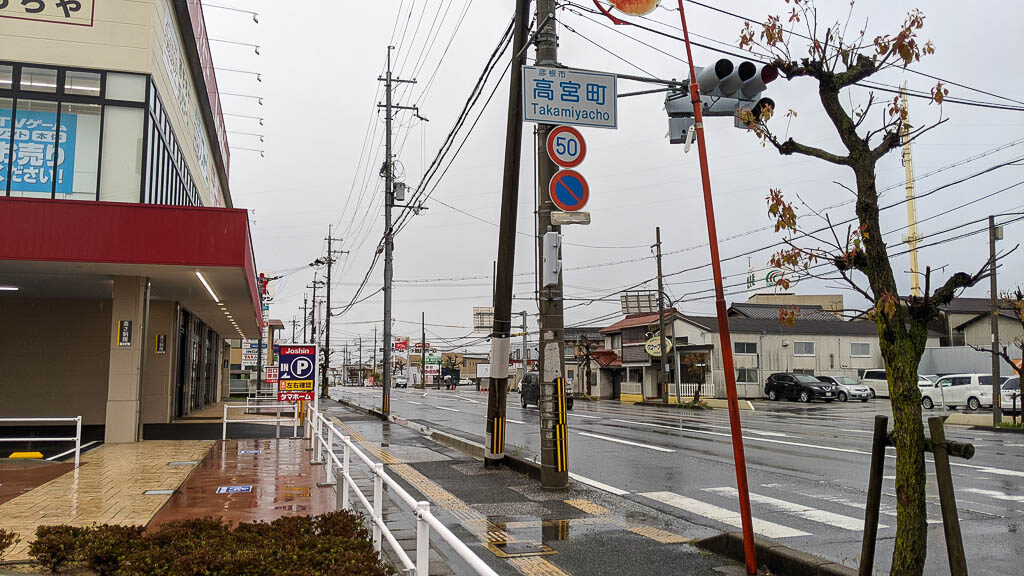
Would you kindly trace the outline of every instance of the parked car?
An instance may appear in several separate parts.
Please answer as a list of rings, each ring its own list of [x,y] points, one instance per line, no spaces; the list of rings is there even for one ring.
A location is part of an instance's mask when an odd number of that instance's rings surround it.
[[[1020,377],[1011,377],[1004,382],[1001,389],[1001,405],[1003,413],[1022,413],[1022,404],[1024,404],[1024,400],[1021,396]],[[1014,410],[1014,396],[1016,396],[1015,403],[1016,407]]]
[[[831,402],[836,399],[836,393],[833,385],[823,382],[816,377],[808,374],[790,373],[776,373],[770,375],[765,383],[765,394],[771,400],[775,401],[784,398],[791,400],[798,400],[802,402],[810,402],[815,399],[820,399],[826,402]]]
[[[529,404],[539,405],[539,398],[540,380],[538,372],[528,372],[521,381],[521,404],[524,409]],[[565,387],[566,401],[566,410],[572,410],[573,406],[573,393],[571,385],[566,383]]]
[[[922,398],[922,408],[931,409],[938,405],[953,409],[964,406],[971,410],[977,410],[983,406],[991,407],[993,403],[992,390],[992,376],[987,374],[957,374],[942,377],[931,387],[921,386]]]
[[[841,402],[846,402],[850,399],[859,400],[866,403],[871,397],[871,391],[868,387],[863,385],[855,378],[841,376],[837,377],[827,376],[816,376],[819,380],[828,384],[832,384],[836,389],[836,393],[837,399]]]
[[[873,397],[883,397],[888,398],[890,395],[886,371],[885,369],[872,369],[865,371],[860,383],[870,389]],[[937,378],[936,376],[924,376],[918,375],[918,386],[922,388],[933,385]]]
[[[396,376],[394,384],[396,388],[408,388],[408,378],[404,376]]]
[[[467,378],[460,378],[457,384],[457,386],[469,386],[473,385],[473,381],[471,379]]]

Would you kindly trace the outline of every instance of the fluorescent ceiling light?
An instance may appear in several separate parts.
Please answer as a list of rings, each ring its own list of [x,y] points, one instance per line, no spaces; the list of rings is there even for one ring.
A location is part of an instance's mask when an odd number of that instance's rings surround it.
[[[20,287],[14,286],[8,286],[0,285],[0,291],[18,291]]]
[[[201,272],[197,271],[195,273],[198,278],[202,283],[209,293],[215,302],[219,304],[220,302],[218,297],[215,293],[211,286],[207,281]]]

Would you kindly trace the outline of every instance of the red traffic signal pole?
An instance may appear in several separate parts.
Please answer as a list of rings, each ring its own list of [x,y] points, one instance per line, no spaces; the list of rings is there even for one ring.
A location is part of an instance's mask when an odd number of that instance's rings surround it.
[[[715,288],[717,317],[728,401],[728,407],[737,479],[747,575],[757,574],[757,566],[742,434],[731,343],[721,268],[703,125],[700,93],[696,78],[682,0],[678,0],[678,4],[690,73],[690,93],[693,104],[696,136],[699,156],[709,241]]]

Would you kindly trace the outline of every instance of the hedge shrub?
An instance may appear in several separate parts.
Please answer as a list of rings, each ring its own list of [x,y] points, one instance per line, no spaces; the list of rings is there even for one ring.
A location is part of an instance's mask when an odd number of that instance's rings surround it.
[[[269,523],[260,522],[232,525],[213,518],[205,518],[166,523],[154,532],[145,533],[142,527],[111,526],[107,525],[83,529],[66,526],[42,527],[37,531],[37,540],[30,548],[30,554],[38,562],[56,572],[64,565],[73,562],[101,576],[194,576],[198,575],[239,576],[301,576],[310,575],[391,576],[397,573],[373,550],[370,534],[364,526],[361,517],[347,511],[338,511],[315,517],[284,517]]]
[[[4,529],[0,529],[0,561],[4,558],[9,549],[11,548],[21,540],[15,532]]]

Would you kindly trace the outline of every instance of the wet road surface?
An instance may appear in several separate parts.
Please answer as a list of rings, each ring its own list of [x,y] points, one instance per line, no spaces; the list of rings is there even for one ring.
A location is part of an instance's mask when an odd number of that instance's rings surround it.
[[[755,532],[784,544],[854,566],[860,551],[873,415],[890,413],[886,400],[867,403],[832,404],[756,403],[758,410],[742,414]],[[697,412],[605,402],[577,401],[570,415],[570,467],[576,479],[621,495],[691,522],[724,531],[738,529],[739,523],[728,415],[725,410]],[[967,557],[972,574],[1024,575],[1019,556],[1024,540],[1024,435],[949,427],[947,439],[974,443],[978,453],[971,461],[953,459],[953,477]],[[464,389],[456,392],[432,390],[394,390],[391,412],[413,421],[481,442],[486,408],[486,394]],[[535,457],[539,444],[539,421],[536,407],[521,408],[518,395],[512,393],[507,408],[507,451]],[[895,531],[894,451],[890,448],[885,470],[876,571],[886,574]],[[934,469],[929,456],[928,482],[929,550],[927,573],[948,573]],[[331,395],[368,407],[380,405],[380,388],[334,388]]]

